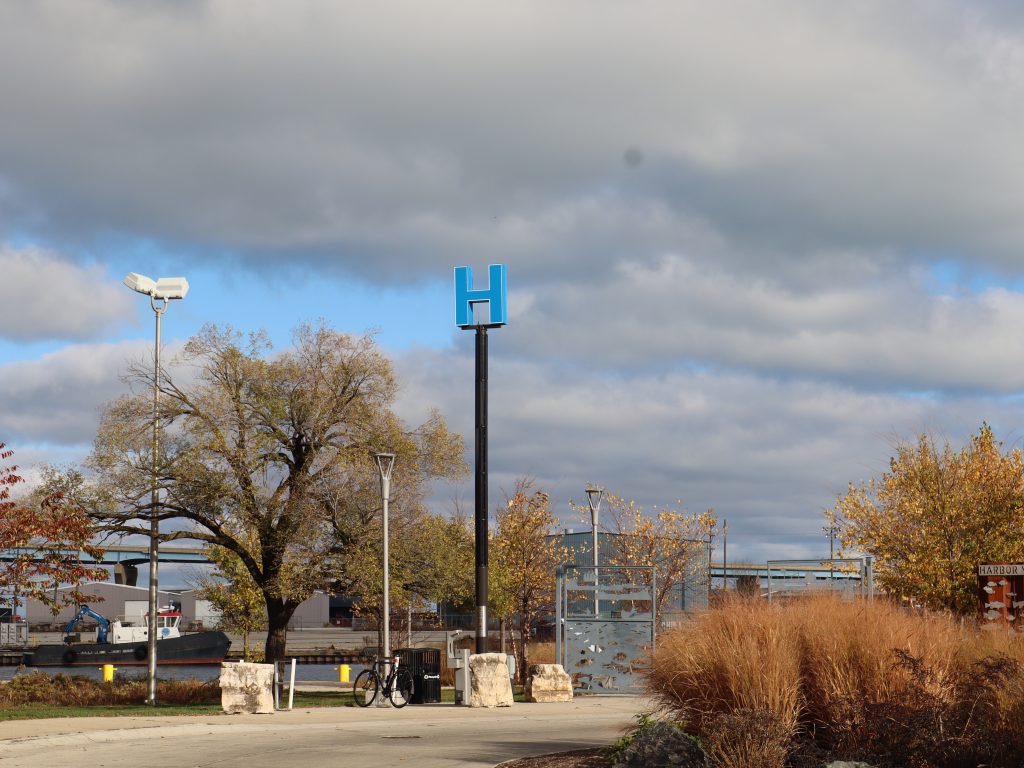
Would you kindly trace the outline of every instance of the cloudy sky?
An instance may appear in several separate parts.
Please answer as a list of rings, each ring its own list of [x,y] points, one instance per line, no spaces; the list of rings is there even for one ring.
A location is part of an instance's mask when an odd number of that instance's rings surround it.
[[[170,352],[207,321],[267,330],[283,346],[294,324],[322,317],[342,331],[375,329],[403,376],[401,412],[414,423],[436,404],[472,446],[473,336],[454,327],[451,268],[471,264],[482,282],[488,263],[507,263],[511,322],[491,336],[491,500],[525,474],[549,491],[571,528],[568,504],[591,481],[645,504],[713,508],[730,522],[729,560],[818,556],[828,548],[821,513],[847,485],[883,471],[895,440],[927,430],[959,444],[986,419],[1010,446],[1023,441],[1024,341],[1024,17],[1012,3],[892,2],[444,2],[15,0],[0,5],[0,297],[0,435],[24,465],[78,460],[89,450],[100,404],[124,390],[118,374],[152,344],[152,314],[145,300],[119,284],[126,271],[189,277],[192,292],[165,317]],[[472,480],[438,491],[435,498],[472,500]]]

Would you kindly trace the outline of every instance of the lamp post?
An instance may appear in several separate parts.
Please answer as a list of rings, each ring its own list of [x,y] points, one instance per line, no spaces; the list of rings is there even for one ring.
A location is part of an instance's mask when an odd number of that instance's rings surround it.
[[[712,566],[713,538],[716,533],[713,529],[708,532],[706,542],[707,540],[707,605],[710,609],[711,604],[712,588]]]
[[[727,520],[723,520],[723,592],[728,591],[728,565],[727,552],[728,530],[728,525]]]
[[[157,656],[159,523],[157,510],[159,505],[158,474],[158,459],[160,442],[159,411],[159,397],[161,329],[161,318],[166,311],[170,300],[183,299],[189,290],[188,281],[183,277],[153,279],[130,271],[123,283],[133,290],[148,296],[155,316],[152,459],[152,480],[150,514],[150,525],[147,654],[148,669],[147,704],[156,705],[156,676]]]
[[[595,618],[599,618],[598,566],[599,562],[598,545],[598,527],[600,506],[603,497],[604,487],[587,485],[586,492],[591,516],[593,536],[594,594],[594,608]]]
[[[829,589],[834,588],[834,545],[835,539],[839,531],[838,526],[831,524],[823,527],[823,532],[829,537],[830,547],[830,568]]]
[[[375,457],[380,476],[383,512],[383,600],[382,609],[383,643],[382,649],[384,658],[390,663],[389,580],[389,536],[388,532],[390,484],[395,458],[395,453],[376,453]]]

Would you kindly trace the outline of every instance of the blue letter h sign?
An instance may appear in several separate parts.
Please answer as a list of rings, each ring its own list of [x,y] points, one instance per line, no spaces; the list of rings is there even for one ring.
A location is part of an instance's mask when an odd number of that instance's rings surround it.
[[[463,328],[474,327],[472,304],[489,303],[489,322],[478,325],[498,326],[507,324],[506,268],[504,264],[491,264],[489,268],[489,288],[476,290],[471,289],[472,279],[472,270],[469,266],[455,268],[456,324]]]

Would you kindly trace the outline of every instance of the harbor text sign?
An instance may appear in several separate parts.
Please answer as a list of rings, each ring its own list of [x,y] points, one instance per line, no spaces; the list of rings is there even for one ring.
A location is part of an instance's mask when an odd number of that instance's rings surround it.
[[[1024,564],[980,564],[978,567],[978,576],[1024,576]]]

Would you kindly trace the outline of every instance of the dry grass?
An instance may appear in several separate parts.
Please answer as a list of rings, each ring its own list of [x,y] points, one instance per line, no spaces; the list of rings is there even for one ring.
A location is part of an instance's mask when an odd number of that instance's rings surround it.
[[[693,624],[664,635],[649,674],[649,685],[660,701],[697,734],[708,739],[719,765],[730,767],[781,765],[805,749],[845,758],[872,758],[873,763],[919,766],[1008,765],[1003,756],[1024,748],[1024,742],[1014,731],[1024,711],[1024,644],[1004,634],[980,633],[947,616],[914,614],[884,600],[847,602],[825,595],[775,604],[737,599],[699,617]]]
[[[36,703],[57,706],[103,706],[141,704],[147,699],[147,680],[143,678],[123,678],[111,683],[105,683],[82,676],[49,675],[44,672],[34,672],[29,674],[19,675],[0,687],[0,709]],[[157,691],[157,700],[166,705],[214,704],[220,702],[219,681],[171,680],[159,680]]]

